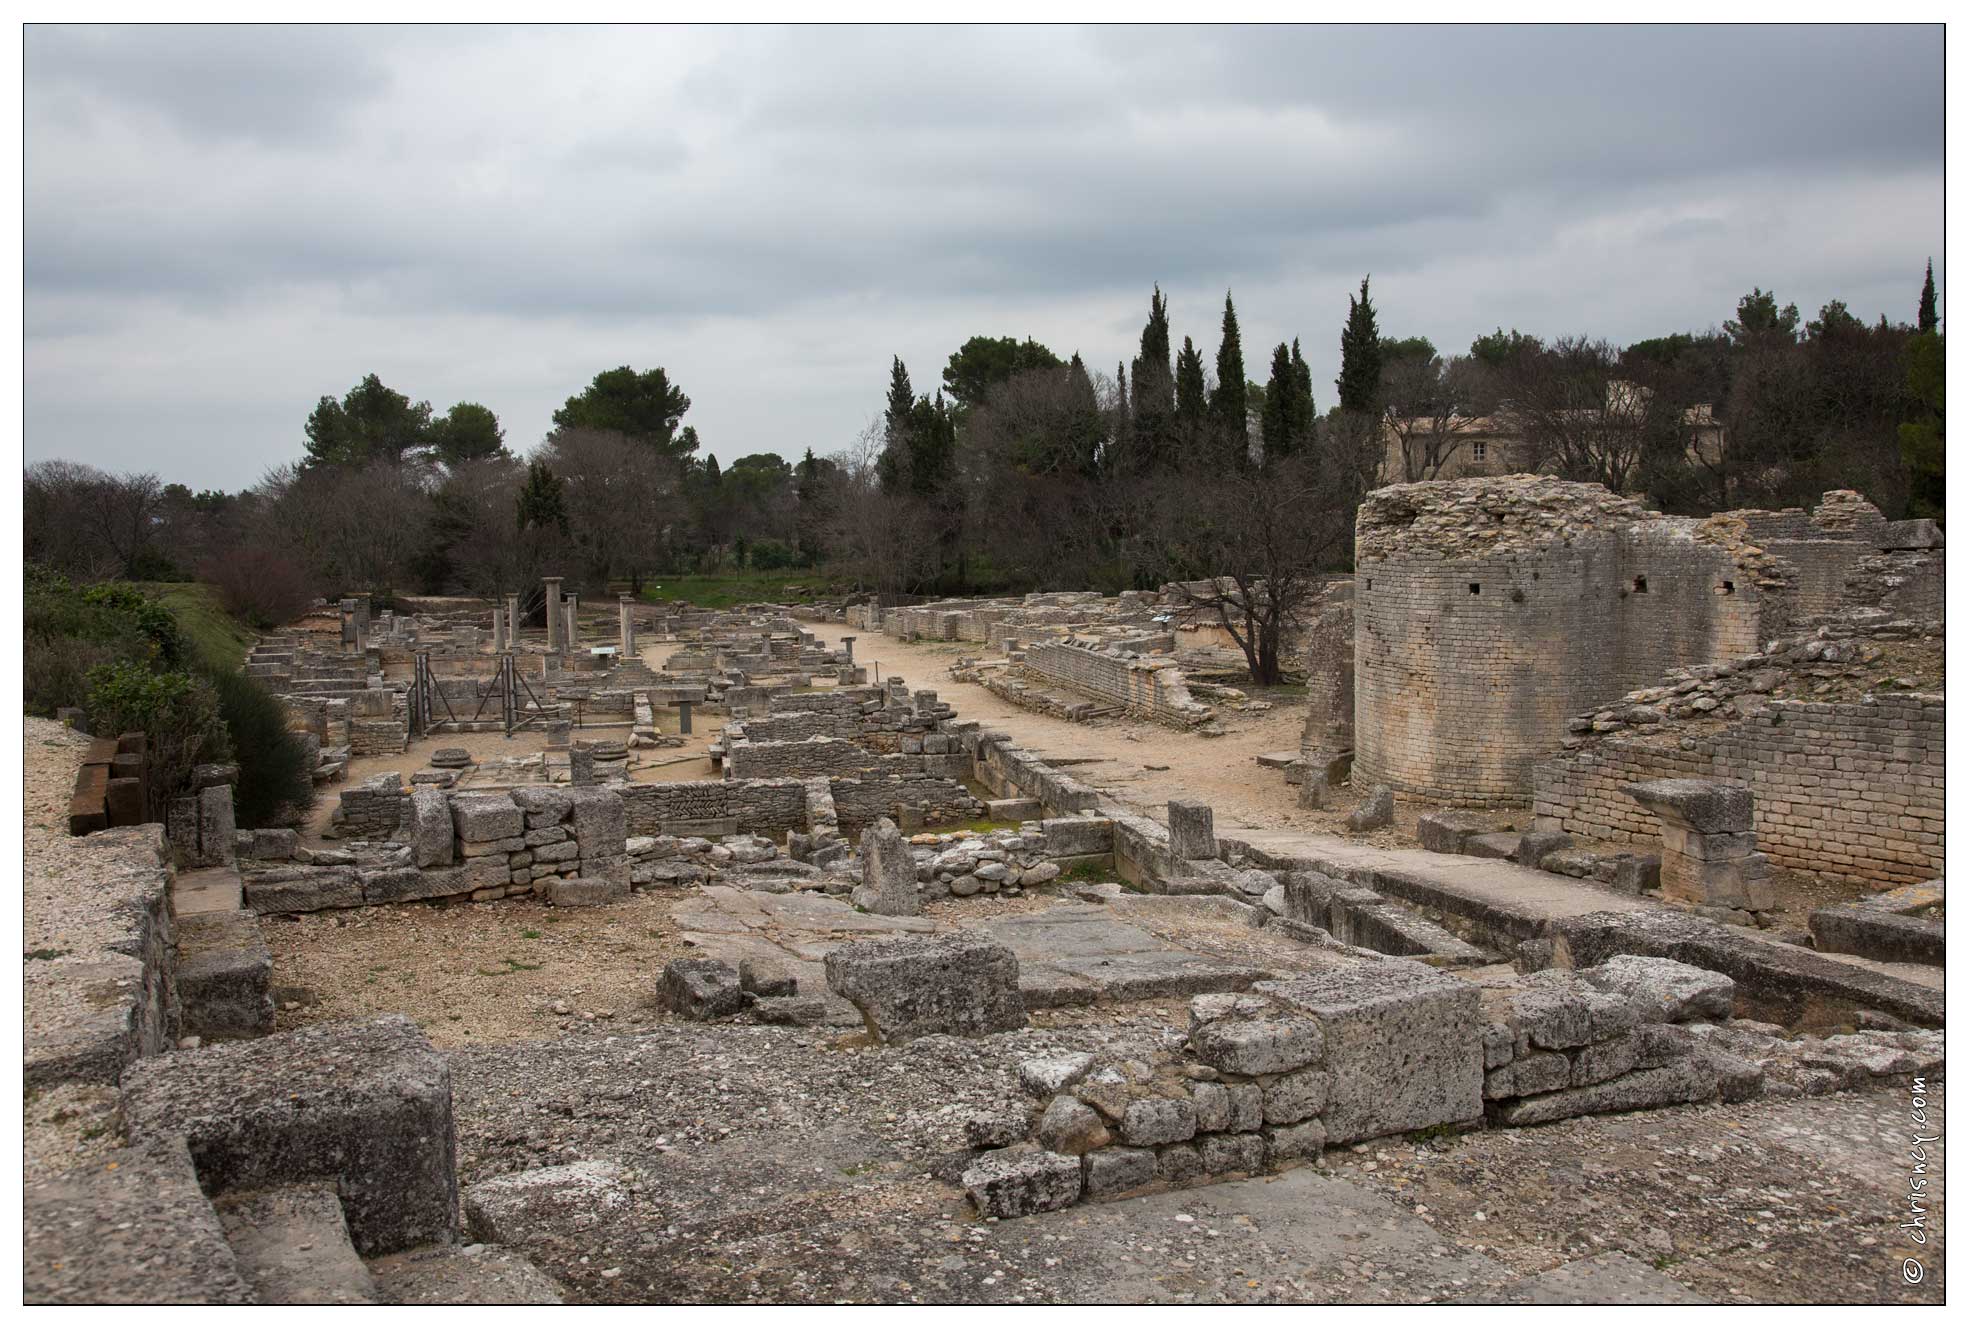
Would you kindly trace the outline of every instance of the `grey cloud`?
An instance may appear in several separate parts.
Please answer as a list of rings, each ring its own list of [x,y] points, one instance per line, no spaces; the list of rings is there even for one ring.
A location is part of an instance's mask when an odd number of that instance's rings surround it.
[[[89,455],[144,398],[137,329],[199,347],[212,376],[198,402],[161,425],[208,449],[263,453],[289,399],[288,449],[313,398],[395,363],[499,408],[521,446],[589,372],[624,361],[692,365],[693,419],[720,455],[844,443],[863,424],[892,352],[904,352],[926,387],[950,347],[974,330],[1034,335],[1106,367],[1132,353],[1150,281],[1175,293],[1178,328],[1212,347],[1223,288],[1236,288],[1250,348],[1300,334],[1324,378],[1348,290],[1371,269],[1388,325],[1454,346],[1493,324],[1627,338],[1717,321],[1752,283],[1813,307],[1834,295],[1906,318],[1922,260],[1940,248],[1942,50],[1938,28],[442,28],[37,28],[27,32],[25,252],[30,455]],[[60,400],[70,359],[107,365],[106,402]],[[267,400],[226,413],[226,373],[256,364]],[[480,388],[481,365],[531,365]]]

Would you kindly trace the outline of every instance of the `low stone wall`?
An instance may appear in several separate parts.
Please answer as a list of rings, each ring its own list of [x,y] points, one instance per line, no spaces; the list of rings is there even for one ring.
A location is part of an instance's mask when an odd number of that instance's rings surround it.
[[[1746,783],[1755,795],[1757,847],[1782,867],[1834,879],[1874,883],[1916,883],[1943,873],[1944,698],[1931,694],[1881,694],[1853,704],[1771,700],[1764,715],[1702,734],[1672,732],[1660,738],[1609,736],[1537,770],[1534,811],[1540,825],[1595,839],[1654,844],[1660,837],[1659,821],[1621,790],[1630,782],[1673,777],[1724,779]]]
[[[884,817],[902,824],[918,823],[931,826],[982,818],[986,808],[959,782],[950,778],[916,773],[876,779],[845,779],[828,781],[840,832],[852,836]]]
[[[1178,728],[1188,728],[1211,719],[1212,711],[1191,698],[1180,672],[1171,662],[1149,659],[1127,659],[1071,644],[1043,643],[1025,649],[1023,667],[1035,677],[1123,706],[1129,713]]]
[[[974,778],[999,798],[1034,798],[1051,814],[1061,815],[1096,809],[1101,802],[1099,792],[1043,761],[1035,754],[1014,746],[1008,733],[967,728],[960,730],[960,741],[972,764]]]
[[[732,831],[780,838],[790,831],[808,831],[810,822],[806,784],[799,780],[726,780],[623,784],[615,787],[625,806],[629,834],[637,836],[711,833],[691,828],[730,824]]]

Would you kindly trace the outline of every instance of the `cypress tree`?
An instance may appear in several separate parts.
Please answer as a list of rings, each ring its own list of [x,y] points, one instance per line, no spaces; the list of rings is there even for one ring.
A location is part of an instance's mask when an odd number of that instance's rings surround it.
[[[1142,471],[1156,470],[1168,455],[1174,408],[1174,384],[1170,364],[1170,348],[1166,301],[1156,284],[1152,296],[1150,315],[1142,333],[1139,353],[1133,364],[1132,422],[1135,448],[1132,462]]]
[[[1341,337],[1341,371],[1336,383],[1341,408],[1346,411],[1367,414],[1375,413],[1380,394],[1381,347],[1375,314],[1369,295],[1369,277],[1363,277],[1358,298],[1349,296],[1350,312]]]
[[[1207,422],[1207,405],[1204,373],[1200,353],[1187,335],[1177,361],[1175,380],[1175,433],[1185,452],[1187,459],[1195,455],[1204,439]]]
[[[1932,258],[1927,263],[1926,274],[1920,297],[1917,330],[1922,333],[1931,333],[1936,331],[1939,325],[1937,293],[1933,283]]]
[[[1218,443],[1226,455],[1241,464],[1248,460],[1248,406],[1245,368],[1242,354],[1240,333],[1231,294],[1227,291],[1216,363],[1217,387],[1210,398],[1209,413]]]
[[[1294,338],[1291,344],[1291,364],[1294,393],[1293,418],[1294,437],[1302,443],[1310,438],[1317,418],[1309,366],[1302,356],[1298,339]]]
[[[899,357],[893,357],[891,383],[885,408],[884,446],[876,466],[878,483],[884,491],[892,492],[902,488],[904,481],[904,469],[909,461],[910,444],[909,437],[916,403],[908,371]]]
[[[1290,352],[1288,346],[1282,342],[1274,350],[1261,417],[1261,435],[1264,458],[1268,461],[1287,455],[1293,450],[1296,440],[1295,429],[1296,403]]]
[[[1071,358],[1068,368],[1068,390],[1071,403],[1063,438],[1066,466],[1091,479],[1096,473],[1104,429],[1097,398],[1091,378],[1077,352]]]

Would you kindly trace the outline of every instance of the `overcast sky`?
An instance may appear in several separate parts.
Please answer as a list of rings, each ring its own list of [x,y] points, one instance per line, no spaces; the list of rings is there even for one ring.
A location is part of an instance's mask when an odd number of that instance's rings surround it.
[[[307,411],[368,373],[438,408],[473,399],[496,410],[516,452],[537,445],[553,409],[603,367],[663,365],[694,402],[687,418],[718,457],[845,449],[881,404],[893,353],[928,392],[949,353],[971,334],[1032,336],[1105,372],[1134,352],[1154,281],[1169,294],[1172,326],[1214,357],[1224,290],[1235,291],[1250,377],[1263,381],[1273,343],[1301,337],[1322,411],[1330,404],[1348,292],[1369,271],[1385,334],[1424,334],[1447,351],[1496,326],[1628,340],[1720,323],[1754,284],[1811,313],[1836,296],[1863,317],[1912,321],[1925,259],[1943,280],[1943,47],[1939,28],[1040,29],[36,28],[26,33],[26,449],[29,460],[60,456],[234,490],[300,454]]]

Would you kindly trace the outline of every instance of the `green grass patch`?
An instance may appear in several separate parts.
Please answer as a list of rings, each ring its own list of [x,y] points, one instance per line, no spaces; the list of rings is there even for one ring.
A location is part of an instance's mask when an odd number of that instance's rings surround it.
[[[1062,872],[1060,876],[1054,879],[1054,885],[1072,883],[1118,883],[1123,884],[1115,868],[1091,862],[1081,862]]]
[[[170,610],[181,631],[201,658],[214,667],[228,671],[240,670],[246,653],[255,639],[255,634],[223,608],[213,587],[200,583],[143,582],[134,585]]]
[[[750,602],[785,603],[807,601],[826,595],[845,593],[848,584],[814,570],[781,569],[769,571],[746,570],[713,574],[683,574],[658,576],[644,585],[641,595],[644,602],[665,603],[681,600],[700,608],[723,609]]]

